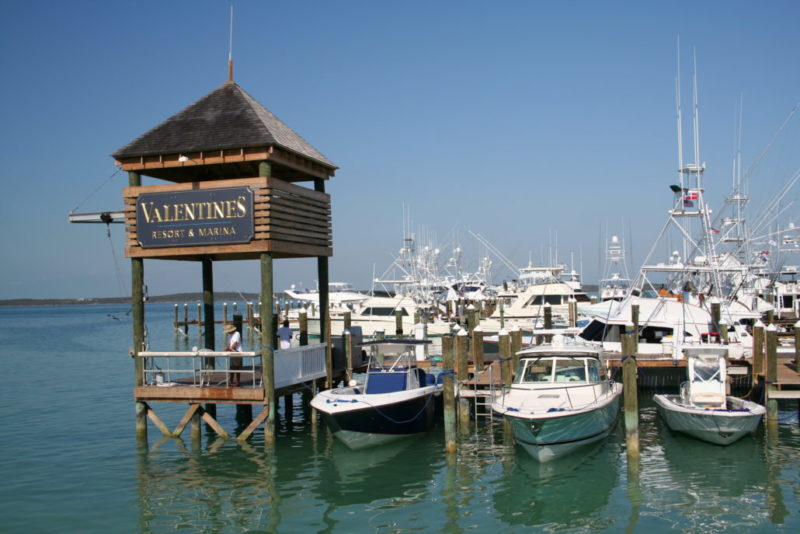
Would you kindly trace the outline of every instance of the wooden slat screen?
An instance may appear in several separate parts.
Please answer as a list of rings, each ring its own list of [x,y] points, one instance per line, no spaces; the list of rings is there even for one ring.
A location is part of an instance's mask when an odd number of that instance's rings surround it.
[[[258,253],[268,251],[289,257],[332,256],[332,233],[330,195],[274,178],[255,178],[232,179],[186,183],[175,183],[125,188],[123,192],[126,218],[126,257],[159,257],[164,258],[209,255],[243,257],[257,257]],[[245,244],[194,246],[153,249],[142,249],[137,239],[136,216],[136,202],[139,195],[145,193],[183,191],[198,189],[212,189],[237,186],[247,186],[254,191],[254,213],[255,235],[251,242]]]

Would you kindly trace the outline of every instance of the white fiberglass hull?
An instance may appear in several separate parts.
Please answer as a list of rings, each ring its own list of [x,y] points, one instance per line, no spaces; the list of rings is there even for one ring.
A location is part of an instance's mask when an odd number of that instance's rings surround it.
[[[704,441],[720,445],[728,445],[755,431],[766,412],[764,407],[755,403],[732,397],[727,397],[728,409],[701,408],[682,404],[679,395],[654,395],[654,400],[658,406],[659,411],[669,428],[674,431],[683,433]]]
[[[500,413],[511,423],[516,442],[538,462],[548,462],[571,453],[577,449],[605,438],[612,430],[618,414],[622,385],[617,383],[611,383],[605,393],[597,396],[597,401],[576,409],[555,409],[543,407],[545,411],[525,409],[526,401],[517,408],[499,398],[493,403],[492,408],[495,412]],[[535,389],[528,392],[529,397],[533,398],[547,394],[548,389]]]
[[[393,441],[403,437],[422,433],[430,430],[441,413],[442,385],[434,385],[396,392],[377,394],[365,394],[357,387],[338,388],[320,392],[312,399],[311,406],[317,410],[337,438],[350,448],[356,450]]]

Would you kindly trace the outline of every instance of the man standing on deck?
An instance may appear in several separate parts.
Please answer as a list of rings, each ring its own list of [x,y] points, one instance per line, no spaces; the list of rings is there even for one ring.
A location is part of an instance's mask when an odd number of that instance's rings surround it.
[[[224,327],[224,333],[229,335],[227,347],[226,346],[225,351],[232,352],[241,352],[241,336],[234,325],[229,324]],[[230,357],[230,370],[237,370],[241,369],[242,363],[242,357]],[[231,373],[229,385],[232,386],[239,386],[240,373]]]

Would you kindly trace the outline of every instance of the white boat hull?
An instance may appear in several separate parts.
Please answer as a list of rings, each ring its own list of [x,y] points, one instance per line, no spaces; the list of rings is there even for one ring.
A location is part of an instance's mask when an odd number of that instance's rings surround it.
[[[605,438],[612,430],[618,415],[622,384],[612,383],[608,392],[591,405],[575,410],[548,411],[541,413],[517,411],[502,405],[502,399],[498,399],[492,408],[497,412],[502,413],[511,424],[516,442],[529,454],[539,462],[548,462],[571,453],[577,449]]]
[[[764,407],[755,403],[733,397],[727,396],[728,409],[719,409],[692,407],[681,404],[679,395],[653,395],[661,415],[670,429],[674,431],[683,433],[704,441],[720,445],[728,445],[755,431],[766,412]]]

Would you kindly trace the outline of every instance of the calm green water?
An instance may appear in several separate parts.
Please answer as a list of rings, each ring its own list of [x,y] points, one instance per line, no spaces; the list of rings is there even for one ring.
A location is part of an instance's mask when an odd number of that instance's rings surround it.
[[[133,365],[128,355],[132,323],[121,306],[0,308],[0,357],[5,375],[0,393],[0,533],[74,532],[85,533],[172,532],[448,532],[600,531],[605,532],[800,532],[800,439],[796,403],[782,405],[781,423],[774,437],[761,429],[758,434],[725,449],[670,434],[658,418],[648,394],[641,397],[641,460],[638,472],[628,469],[621,424],[607,441],[581,455],[541,466],[510,445],[500,424],[481,423],[476,432],[460,437],[458,458],[450,463],[444,453],[442,430],[380,450],[351,452],[333,440],[322,424],[313,433],[297,398],[292,420],[287,421],[282,410],[275,452],[266,452],[259,432],[244,446],[205,434],[199,448],[187,440],[158,440],[159,432],[151,426],[148,450],[136,450],[132,395]],[[170,350],[198,344],[195,330],[188,341],[176,341],[171,331],[172,305],[153,304],[146,309],[152,350]],[[186,406],[153,405],[169,426],[175,426]],[[218,417],[229,431],[236,429],[234,408],[219,406]]]

